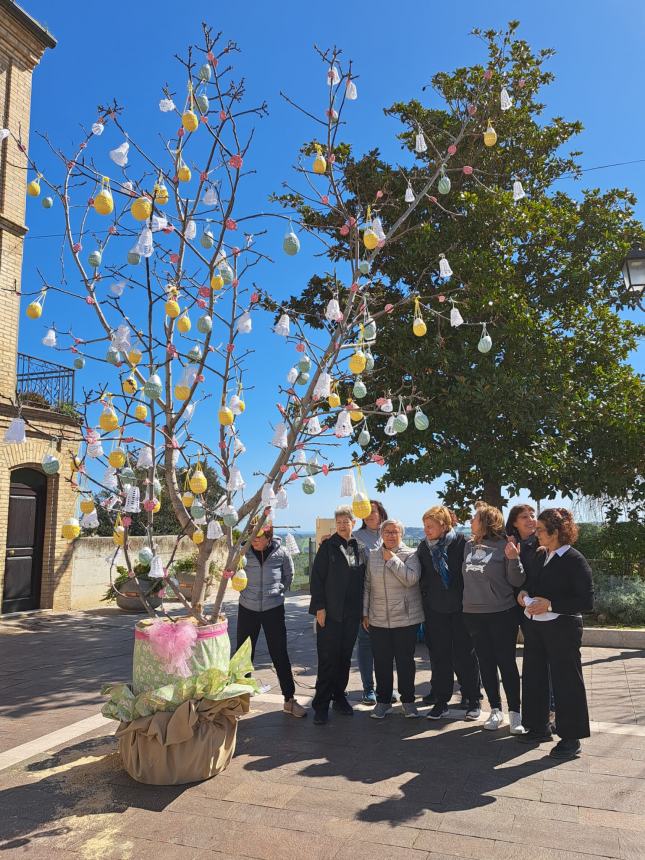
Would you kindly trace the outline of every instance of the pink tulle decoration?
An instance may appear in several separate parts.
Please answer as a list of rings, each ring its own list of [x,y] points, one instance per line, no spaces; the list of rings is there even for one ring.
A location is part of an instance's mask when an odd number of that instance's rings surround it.
[[[152,652],[168,672],[177,674],[183,677],[190,677],[190,670],[188,660],[199,635],[196,626],[189,622],[168,623],[158,619],[152,623],[149,629],[148,636]]]

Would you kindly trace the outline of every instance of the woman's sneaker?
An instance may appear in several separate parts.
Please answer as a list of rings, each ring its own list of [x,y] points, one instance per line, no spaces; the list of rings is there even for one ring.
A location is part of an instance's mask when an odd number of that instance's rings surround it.
[[[441,702],[437,702],[428,713],[426,716],[427,719],[438,720],[444,718],[448,715],[448,709],[447,704]]]
[[[374,705],[377,703],[375,691],[373,690],[364,690],[363,692],[362,703],[368,705]]]
[[[509,711],[509,729],[511,734],[516,735],[522,735],[526,733],[526,729],[522,725],[521,713],[513,711]]]
[[[305,708],[298,703],[296,699],[292,697],[291,699],[285,700],[283,707],[284,712],[296,718],[302,718],[307,716],[307,712]]]
[[[504,723],[504,716],[501,709],[494,708],[492,709],[488,718],[483,725],[483,728],[487,730],[495,731],[502,727]]]
[[[419,718],[419,714],[416,705],[413,703],[402,703],[402,708],[405,718]]]
[[[374,719],[384,719],[391,709],[390,705],[386,703],[377,703],[370,714],[370,717]]]
[[[481,718],[481,709],[479,701],[475,701],[468,703],[466,711],[464,718],[467,721],[475,721]]]

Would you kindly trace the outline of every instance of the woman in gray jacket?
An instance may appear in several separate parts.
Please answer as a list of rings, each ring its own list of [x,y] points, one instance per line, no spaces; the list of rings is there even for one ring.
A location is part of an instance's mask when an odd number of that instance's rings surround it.
[[[306,717],[306,710],[294,698],[295,684],[287,648],[287,636],[285,620],[284,593],[290,588],[294,571],[291,555],[281,546],[281,540],[273,535],[272,523],[267,523],[252,542],[245,559],[245,566],[248,582],[247,587],[240,593],[237,626],[237,649],[250,637],[252,644],[252,661],[260,629],[264,630],[268,651],[277,674],[284,700],[284,712],[295,717]]]
[[[414,658],[418,626],[424,619],[419,583],[420,567],[417,552],[403,544],[404,526],[399,520],[387,519],[380,526],[382,545],[369,553],[364,586],[363,615],[363,627],[369,631],[374,657],[377,702],[370,716],[376,719],[383,719],[391,708],[393,685],[393,661],[396,662],[397,684],[404,713],[407,718],[418,718],[414,690],[415,668]]]

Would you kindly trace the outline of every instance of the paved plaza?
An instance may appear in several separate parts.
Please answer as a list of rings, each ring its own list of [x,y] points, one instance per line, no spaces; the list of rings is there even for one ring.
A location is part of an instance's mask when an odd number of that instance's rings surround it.
[[[587,856],[638,860],[645,857],[645,651],[585,648],[583,660],[594,731],[579,760],[558,764],[546,757],[547,747],[528,749],[509,736],[507,729],[492,734],[459,719],[462,711],[446,722],[404,720],[397,705],[386,720],[376,723],[360,705],[352,718],[332,714],[329,726],[315,727],[310,718],[298,721],[282,714],[279,693],[262,638],[255,662],[264,692],[253,700],[250,714],[239,723],[237,753],[226,772],[204,783],[177,787],[148,787],[132,781],[121,768],[113,732],[116,725],[99,717],[101,684],[130,678],[133,618],[108,609],[70,615],[47,615],[0,621],[3,660],[0,670],[0,857],[142,858],[322,858],[439,860],[450,857],[513,860],[580,860]],[[315,644],[305,595],[293,595],[286,603],[291,653],[301,702],[311,698],[315,676]],[[424,647],[417,647],[418,693],[427,691],[429,668]],[[349,699],[359,700],[360,681],[354,666]],[[235,606],[230,602],[231,636],[234,640]]]

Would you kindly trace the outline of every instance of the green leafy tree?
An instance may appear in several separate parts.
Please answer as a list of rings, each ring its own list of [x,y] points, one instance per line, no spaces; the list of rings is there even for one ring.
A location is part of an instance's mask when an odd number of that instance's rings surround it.
[[[630,245],[644,240],[643,226],[633,217],[634,197],[627,189],[584,189],[577,200],[563,190],[561,179],[582,176],[577,153],[563,150],[582,129],[581,123],[557,117],[545,121],[541,92],[554,78],[544,67],[553,50],[532,51],[526,42],[513,36],[519,22],[511,22],[507,34],[474,31],[487,45],[489,64],[434,75],[431,86],[454,113],[415,101],[396,103],[385,112],[402,123],[400,138],[403,150],[414,155],[414,166],[408,169],[386,162],[375,149],[358,159],[344,149],[347,182],[357,211],[382,190],[380,214],[388,229],[405,210],[404,195],[408,183],[417,189],[439,164],[439,156],[457,133],[460,120],[489,92],[445,171],[452,187],[446,195],[431,191],[375,260],[369,308],[381,327],[373,351],[377,367],[369,386],[385,394],[402,391],[422,397],[430,424],[426,432],[411,428],[395,437],[383,434],[384,421],[370,419],[371,441],[366,453],[378,449],[385,455],[386,469],[380,488],[449,476],[443,498],[458,509],[479,498],[501,505],[505,487],[511,495],[527,488],[535,499],[580,493],[597,498],[630,498],[635,506],[645,494],[639,471],[645,437],[643,383],[628,362],[643,329],[618,314],[637,298],[626,293],[620,274],[621,260]],[[290,306],[321,320],[331,291],[345,289],[331,276],[313,278],[300,296],[291,298]],[[428,335],[414,336],[412,297],[419,295]],[[332,261],[348,257],[350,247],[337,229],[328,252]],[[290,194],[280,198],[310,220],[319,218],[304,199]],[[455,274],[449,281],[439,276],[439,255],[445,253]],[[453,299],[467,324],[453,329],[448,318]],[[483,146],[482,133],[490,120],[498,136],[495,146]],[[477,350],[485,321],[493,347],[486,355]],[[422,129],[430,145],[426,153],[414,153],[417,130]],[[499,109],[503,86],[512,94],[512,109]],[[513,182],[520,181],[527,197],[514,201]],[[388,302],[397,308],[390,324],[381,311]]]

